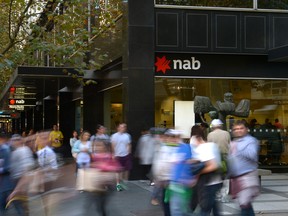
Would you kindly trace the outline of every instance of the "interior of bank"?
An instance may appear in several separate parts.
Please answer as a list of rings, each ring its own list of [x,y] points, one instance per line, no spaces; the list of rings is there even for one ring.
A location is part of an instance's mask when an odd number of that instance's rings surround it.
[[[194,120],[191,125],[199,123],[204,120],[209,125],[211,118],[209,113],[203,113],[202,119],[196,118],[193,108],[193,102],[197,96],[205,96],[215,108],[217,103],[225,101],[224,96],[225,93],[231,93],[233,102],[235,106],[239,105],[243,99],[250,101],[249,109],[246,116],[236,115],[227,115],[225,123],[228,131],[230,131],[234,120],[245,120],[249,125],[251,134],[260,140],[261,151],[259,160],[260,164],[274,165],[286,165],[288,161],[288,151],[287,147],[288,143],[288,119],[287,115],[288,109],[288,81],[284,80],[235,79],[196,79],[160,78],[155,78],[155,125],[159,127],[165,127],[169,128],[176,127],[175,123],[177,119],[177,102],[182,101],[191,102],[191,110],[183,108],[182,112],[183,124],[190,119]],[[189,119],[189,115],[194,116]],[[278,123],[275,122],[276,119],[278,119]]]

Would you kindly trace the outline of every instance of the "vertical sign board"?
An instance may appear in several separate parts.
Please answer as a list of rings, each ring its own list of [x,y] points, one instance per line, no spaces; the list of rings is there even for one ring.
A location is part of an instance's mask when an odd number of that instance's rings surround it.
[[[195,123],[194,102],[194,101],[174,101],[174,113],[175,111],[174,121],[175,129],[183,131],[183,135],[182,138],[189,139],[190,137],[191,129],[192,127]]]

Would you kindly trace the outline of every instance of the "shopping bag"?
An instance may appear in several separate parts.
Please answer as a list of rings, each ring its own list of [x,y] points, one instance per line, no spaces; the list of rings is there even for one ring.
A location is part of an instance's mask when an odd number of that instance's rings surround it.
[[[116,179],[116,174],[113,172],[103,172],[98,169],[92,168],[87,168],[83,169],[79,169],[77,173],[76,186],[76,190],[93,192],[94,191],[104,191],[106,190],[108,185],[113,184],[115,183]]]

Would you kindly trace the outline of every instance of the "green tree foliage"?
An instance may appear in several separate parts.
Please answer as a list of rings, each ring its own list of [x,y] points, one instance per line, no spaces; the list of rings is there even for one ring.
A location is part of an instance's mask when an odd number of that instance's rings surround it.
[[[95,44],[91,47],[94,38],[102,32],[104,32],[107,28],[112,29],[115,24],[115,19],[121,15],[121,0],[20,0],[0,0],[0,7],[0,91],[4,87],[13,72],[19,65],[40,66],[60,66],[73,67],[79,70],[94,68],[100,65],[97,59],[93,59],[93,54],[99,49],[95,49]]]

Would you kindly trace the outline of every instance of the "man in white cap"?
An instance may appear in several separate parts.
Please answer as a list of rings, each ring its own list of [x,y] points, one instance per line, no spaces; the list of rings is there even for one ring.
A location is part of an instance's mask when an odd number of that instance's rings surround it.
[[[219,148],[221,154],[222,162],[223,160],[222,167],[223,165],[225,166],[225,164],[223,164],[227,160],[227,156],[229,151],[229,144],[231,140],[231,136],[230,136],[229,132],[226,131],[222,129],[223,125],[223,122],[219,119],[213,119],[211,123],[211,126],[212,132],[209,133],[207,137],[207,141],[209,142],[213,142],[217,144]],[[228,180],[226,180],[223,182],[223,186],[220,192],[219,199],[223,202],[227,202],[228,200],[229,184]],[[224,169],[224,171],[226,167],[223,167]]]

